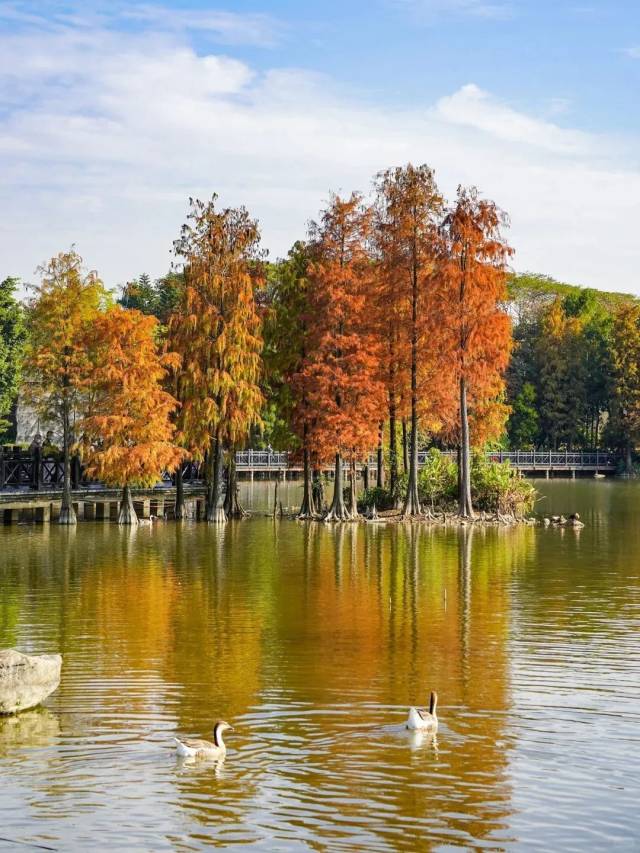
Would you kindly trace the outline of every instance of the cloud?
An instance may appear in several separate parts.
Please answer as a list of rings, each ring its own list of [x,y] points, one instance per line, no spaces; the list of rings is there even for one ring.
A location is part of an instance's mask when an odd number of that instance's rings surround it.
[[[587,134],[561,128],[554,124],[537,119],[517,111],[502,103],[474,84],[468,84],[452,95],[440,99],[436,106],[436,114],[448,122],[482,130],[498,139],[549,150],[561,154],[588,154],[591,139]]]
[[[415,16],[427,22],[444,16],[465,17],[499,20],[503,20],[513,17],[514,9],[510,3],[500,2],[487,2],[483,0],[390,0],[397,7],[407,10]]]
[[[261,14],[240,14],[223,11],[207,10],[178,10],[151,4],[129,5],[121,12],[123,17],[156,28],[160,28],[171,31],[183,30],[217,35],[218,40],[227,44],[246,44],[266,47],[274,45],[280,37],[282,26],[269,16]]]
[[[103,0],[89,4],[78,0],[63,2],[56,0],[9,0],[0,5],[0,20],[4,19],[16,25],[37,27],[48,30],[71,25],[85,30],[99,26],[121,30],[123,25],[175,34],[181,32],[197,33],[222,44],[270,47],[278,42],[283,32],[282,24],[269,15],[253,13],[245,14],[220,10],[207,9],[171,8],[159,3],[131,2],[127,0]]]
[[[623,53],[629,57],[633,59],[640,59],[640,46],[634,46],[623,49]]]
[[[442,189],[451,197],[458,183],[473,183],[510,213],[517,268],[538,270],[570,281],[625,290],[638,289],[635,229],[639,214],[640,174],[631,154],[609,140],[558,125],[518,110],[472,83],[431,103],[396,109],[342,96],[332,79],[296,69],[275,68],[263,73],[227,54],[196,51],[187,34],[149,25],[142,31],[115,31],[111,25],[87,27],[66,23],[44,32],[36,25],[3,37],[0,53],[0,153],[4,166],[0,197],[3,213],[0,235],[1,276],[14,273],[30,280],[37,264],[73,243],[111,287],[142,271],[159,276],[169,267],[172,242],[185,218],[188,196],[208,197],[215,190],[224,205],[244,204],[259,218],[271,257],[286,253],[332,190],[368,189],[374,172],[409,160],[433,165]]]

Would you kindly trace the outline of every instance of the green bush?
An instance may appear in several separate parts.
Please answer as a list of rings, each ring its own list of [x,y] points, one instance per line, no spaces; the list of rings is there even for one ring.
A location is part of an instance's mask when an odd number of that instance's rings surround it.
[[[457,484],[458,478],[456,462],[449,456],[444,454],[436,448],[430,448],[424,466],[419,470],[418,479],[418,489],[421,502],[428,503],[432,509],[454,500],[457,494]]]
[[[519,515],[531,512],[535,504],[536,490],[532,484],[520,476],[519,472],[507,462],[501,463],[489,461],[483,454],[473,454],[471,470],[471,482],[472,500],[475,508],[481,510]]]
[[[471,475],[472,502],[476,510],[504,514],[523,515],[532,511],[535,505],[536,491],[532,484],[520,476],[519,472],[507,462],[501,463],[489,461],[483,453],[475,453],[472,458]],[[434,510],[456,510],[458,494],[458,467],[455,458],[432,447],[418,474],[418,487],[421,504]],[[401,505],[407,490],[407,475],[402,475],[398,481],[397,494],[393,494],[387,489],[376,487],[368,489],[359,497],[358,508],[360,512],[370,511],[374,504],[377,510],[389,510]]]

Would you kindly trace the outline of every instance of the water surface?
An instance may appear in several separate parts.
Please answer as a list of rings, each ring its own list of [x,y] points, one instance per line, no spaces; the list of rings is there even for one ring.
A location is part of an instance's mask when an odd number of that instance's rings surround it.
[[[541,484],[544,512],[580,511],[587,525],[583,531],[534,528],[445,530],[416,526],[355,525],[331,526],[255,518],[218,529],[195,523],[165,524],[129,531],[104,523],[83,523],[75,530],[30,526],[0,528],[0,644],[33,652],[60,651],[64,654],[63,683],[42,709],[0,721],[0,837],[66,850],[202,850],[218,844],[258,850],[431,850],[460,846],[495,849],[637,849],[640,825],[640,483],[560,481]],[[178,762],[171,747],[174,733],[207,737],[219,717],[234,724],[225,764]],[[432,686],[440,693],[438,738],[414,738],[402,728],[408,705],[425,701]],[[244,500],[265,508],[273,498],[273,485],[255,484]],[[280,491],[285,505],[297,499],[295,484]]]

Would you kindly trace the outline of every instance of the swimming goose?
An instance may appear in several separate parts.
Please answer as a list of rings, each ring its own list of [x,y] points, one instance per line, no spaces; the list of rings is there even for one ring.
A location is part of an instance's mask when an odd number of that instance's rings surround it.
[[[437,731],[438,725],[438,721],[436,712],[437,700],[437,693],[433,690],[430,695],[430,699],[429,710],[419,709],[414,707],[410,708],[408,718],[406,724],[406,728],[412,730],[429,730],[433,732]]]
[[[181,740],[177,738],[173,738],[176,744],[176,751],[179,756],[185,758],[189,757],[214,758],[223,758],[226,753],[226,748],[221,734],[225,731],[234,729],[226,722],[220,721],[215,724],[213,735],[215,737],[213,742],[197,739],[187,739]]]

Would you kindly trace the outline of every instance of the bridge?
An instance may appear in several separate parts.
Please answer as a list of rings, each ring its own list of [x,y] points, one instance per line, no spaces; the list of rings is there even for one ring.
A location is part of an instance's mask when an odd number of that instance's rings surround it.
[[[489,451],[486,455],[491,461],[507,462],[525,474],[536,476],[549,476],[554,473],[574,475],[578,473],[595,474],[614,474],[617,466],[617,455],[607,451],[572,452],[566,451],[517,451]],[[59,457],[35,455],[18,447],[12,448],[0,448],[0,494],[5,493],[13,494],[17,491],[60,491],[63,479],[63,463]],[[299,476],[302,471],[302,463],[290,453],[265,450],[247,450],[236,453],[236,464],[238,472],[251,479],[255,476]],[[88,479],[78,456],[72,458],[71,471],[72,486],[74,490],[100,487]],[[183,478],[185,483],[195,485],[203,481],[202,466],[188,462],[183,464]],[[368,463],[370,476],[375,476],[377,469],[376,455],[372,455]],[[424,465],[428,451],[419,451],[418,456],[418,466]],[[172,481],[167,474],[163,480],[167,487]],[[455,452],[448,451],[447,455],[455,459]],[[332,466],[327,466],[326,471],[331,474]]]
[[[589,474],[612,474],[616,472],[618,457],[609,451],[582,451],[578,452],[560,451],[516,451],[486,451],[486,457],[491,461],[510,464],[524,474],[533,475],[549,476],[553,473],[562,473],[572,475],[582,472]],[[293,460],[289,461],[290,453],[284,452],[247,450],[236,454],[236,465],[238,470],[253,473],[275,473],[279,471],[302,472],[301,462]],[[371,455],[368,462],[370,473],[377,472],[377,455]],[[424,466],[428,451],[418,451],[418,467]],[[456,451],[445,451],[446,456],[456,459]]]
[[[59,457],[34,455],[21,448],[0,448],[0,523],[10,524],[23,520],[46,522],[56,518],[60,510],[63,463]],[[617,459],[614,454],[604,451],[583,452],[547,451],[490,451],[486,458],[496,462],[508,462],[525,474],[549,477],[553,474],[568,474],[574,478],[578,472],[594,475],[615,473]],[[77,455],[71,464],[72,498],[78,517],[84,519],[107,520],[117,518],[120,492],[89,480]],[[236,469],[246,478],[300,478],[302,471],[301,463],[287,452],[246,450],[236,453]],[[153,489],[133,489],[134,505],[140,518],[163,515],[165,509],[169,511],[175,499],[175,490],[170,476],[166,475]],[[198,518],[204,511],[204,487],[202,466],[188,462],[183,465],[185,499],[193,516]],[[375,455],[369,458],[369,476],[375,481],[377,462]],[[423,466],[428,452],[422,450],[418,455],[418,464]],[[332,468],[326,468],[327,474],[332,475]],[[455,458],[455,452],[447,452],[450,457]]]

